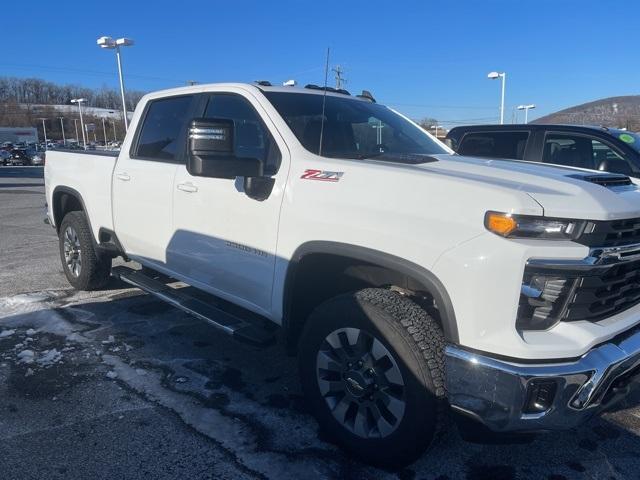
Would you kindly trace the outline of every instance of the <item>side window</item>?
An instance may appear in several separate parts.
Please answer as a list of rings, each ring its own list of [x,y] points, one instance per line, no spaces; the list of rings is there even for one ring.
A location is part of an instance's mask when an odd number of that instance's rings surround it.
[[[622,154],[616,151],[609,146],[595,139],[592,139],[592,151],[596,169],[613,173],[618,173],[637,177],[640,172],[635,164],[631,162]]]
[[[230,94],[215,94],[210,96],[205,113],[206,118],[224,119],[233,120],[235,132],[234,141],[234,149],[237,157],[246,157],[257,158],[265,162],[265,174],[272,175],[276,173],[280,165],[281,155],[273,138],[253,106],[244,98],[238,95]]]
[[[182,129],[186,126],[188,112],[193,96],[181,96],[150,101],[139,136],[135,156],[164,161],[175,160],[179,151],[179,140]]]
[[[529,134],[527,131],[516,131],[510,132],[496,131],[494,132],[486,132],[468,133],[463,137],[457,152],[462,155],[484,157],[512,159],[522,160],[524,157],[524,153]]]
[[[624,156],[606,144],[594,137],[583,135],[550,133],[546,135],[543,153],[543,162],[567,166],[584,168],[628,175],[637,175],[636,167],[629,162]]]

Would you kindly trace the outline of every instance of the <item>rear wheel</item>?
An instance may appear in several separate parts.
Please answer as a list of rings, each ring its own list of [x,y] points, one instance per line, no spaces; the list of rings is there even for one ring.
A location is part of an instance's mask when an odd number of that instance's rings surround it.
[[[105,285],[109,281],[111,266],[111,258],[100,256],[96,251],[90,229],[84,213],[79,211],[72,211],[66,215],[61,223],[59,233],[59,249],[64,272],[70,284],[77,290],[95,290]]]
[[[367,289],[355,293],[339,296],[320,305],[311,315],[302,334],[299,353],[299,362],[302,386],[321,428],[340,445],[370,463],[387,467],[396,467],[412,462],[429,446],[440,422],[444,395],[444,338],[436,321],[423,309],[409,299],[389,290],[381,289]]]

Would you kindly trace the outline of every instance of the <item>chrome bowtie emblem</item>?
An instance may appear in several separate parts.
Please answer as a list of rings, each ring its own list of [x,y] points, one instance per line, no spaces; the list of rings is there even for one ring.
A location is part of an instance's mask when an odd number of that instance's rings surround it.
[[[353,379],[349,377],[347,377],[346,380],[350,385],[351,387],[360,392],[364,390],[364,389],[360,384],[360,383]]]

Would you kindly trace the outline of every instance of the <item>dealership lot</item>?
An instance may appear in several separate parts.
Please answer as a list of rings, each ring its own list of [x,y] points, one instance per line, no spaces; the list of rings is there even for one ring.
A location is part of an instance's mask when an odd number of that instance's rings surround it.
[[[44,209],[42,168],[3,167],[0,171],[0,443],[3,478],[312,478],[491,479],[636,478],[640,460],[640,408],[629,408],[606,415],[572,431],[540,436],[531,442],[502,445],[482,445],[463,441],[453,425],[446,426],[436,447],[410,467],[399,472],[384,472],[364,465],[348,457],[326,441],[307,412],[298,385],[295,360],[285,355],[282,345],[259,348],[235,342],[207,325],[114,280],[106,290],[89,294],[71,291],[62,273],[54,230],[43,223]]]

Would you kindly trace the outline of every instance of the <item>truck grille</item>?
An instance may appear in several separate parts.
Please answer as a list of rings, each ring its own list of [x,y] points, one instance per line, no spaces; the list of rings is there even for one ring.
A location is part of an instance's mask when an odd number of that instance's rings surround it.
[[[608,247],[628,245],[636,243],[640,243],[640,218],[607,221],[593,221],[589,222],[584,232],[577,241],[582,244],[594,247]]]
[[[612,316],[634,306],[640,302],[640,260],[613,265],[601,275],[577,278],[577,286],[570,298],[562,320],[568,321],[579,320],[590,320],[595,321]]]
[[[640,303],[640,259],[598,265],[589,270],[556,270],[552,268],[528,265],[525,270],[518,309],[517,325],[520,329],[531,330],[544,330],[561,321],[598,321],[620,313]]]

